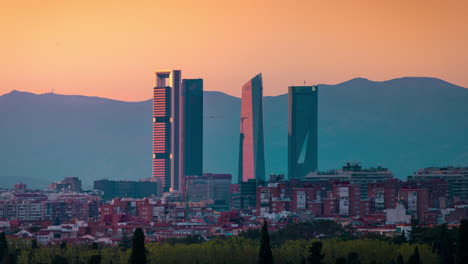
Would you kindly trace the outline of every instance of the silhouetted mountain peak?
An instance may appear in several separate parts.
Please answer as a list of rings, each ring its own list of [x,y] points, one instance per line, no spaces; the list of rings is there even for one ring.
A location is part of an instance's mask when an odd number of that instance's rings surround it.
[[[354,78],[350,80],[343,82],[337,85],[342,86],[353,86],[364,85],[368,85],[376,82],[366,79],[367,78],[357,77],[359,78]]]
[[[36,95],[33,93],[20,91],[16,90],[14,90],[10,91],[10,92],[3,95],[1,96],[17,96],[32,95]]]

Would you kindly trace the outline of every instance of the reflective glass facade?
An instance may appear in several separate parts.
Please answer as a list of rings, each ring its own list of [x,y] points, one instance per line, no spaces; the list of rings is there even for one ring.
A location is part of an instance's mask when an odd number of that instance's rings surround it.
[[[242,87],[242,94],[240,126],[239,167],[238,182],[247,181],[250,179],[256,179],[262,181],[265,179],[264,143],[263,126],[263,92],[262,75],[258,74]]]
[[[318,140],[318,86],[289,86],[288,127],[288,179],[301,179],[313,171],[317,170]]]

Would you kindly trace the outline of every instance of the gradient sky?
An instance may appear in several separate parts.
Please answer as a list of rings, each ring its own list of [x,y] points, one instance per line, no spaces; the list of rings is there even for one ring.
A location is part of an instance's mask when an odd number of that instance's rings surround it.
[[[239,0],[233,1],[179,1],[175,0],[127,1],[46,1],[0,0],[0,95],[15,89],[39,93],[50,92],[53,88],[56,93],[98,96],[129,101],[149,100],[152,94],[153,72],[159,69],[183,69],[183,78],[204,78],[205,90],[215,90],[238,96],[244,83],[259,72],[263,72],[265,96],[285,93],[289,84],[320,83],[334,84],[356,77],[363,77],[377,81],[407,76],[427,76],[439,78],[468,88],[468,1],[395,0],[391,1],[312,0],[266,1]]]

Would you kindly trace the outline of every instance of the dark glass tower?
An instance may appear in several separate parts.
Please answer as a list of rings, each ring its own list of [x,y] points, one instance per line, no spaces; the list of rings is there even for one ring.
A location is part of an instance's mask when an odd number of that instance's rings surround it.
[[[238,182],[247,181],[250,179],[264,180],[265,176],[264,146],[263,125],[263,92],[262,75],[259,74],[242,86],[242,94],[240,126],[239,167]]]
[[[184,104],[184,121],[183,119],[184,127],[184,133],[183,137],[185,150],[184,151],[184,156],[183,161],[184,167],[184,172],[186,176],[202,176],[203,172],[203,79],[185,79],[182,81]]]
[[[288,91],[289,97],[289,110],[288,115],[289,119],[288,130],[288,179],[301,179],[311,172],[317,170],[318,138],[318,86],[291,86]]]

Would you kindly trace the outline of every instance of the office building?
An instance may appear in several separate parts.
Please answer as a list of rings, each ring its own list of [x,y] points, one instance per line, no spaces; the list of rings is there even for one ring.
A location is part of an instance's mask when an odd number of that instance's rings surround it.
[[[231,196],[230,207],[231,210],[241,210],[252,209],[256,207],[256,195],[257,181],[254,179],[250,179],[250,180],[238,183],[239,184],[230,184],[230,194]]]
[[[153,107],[153,177],[159,178],[165,192],[171,188],[173,175],[179,171],[175,172],[174,167],[179,167],[173,161],[179,159],[175,159],[178,153],[177,148],[174,147],[174,143],[179,141],[174,132],[179,130],[176,121],[173,117],[174,100],[179,103],[178,95],[180,90],[181,75],[181,71],[177,70],[170,71],[160,71],[156,72],[156,84],[154,88]],[[176,153],[172,153],[174,149]]]
[[[186,175],[201,175],[202,171],[203,113],[203,79],[181,80],[181,70],[156,71],[156,81],[154,89],[153,106],[153,177],[158,178],[162,185],[164,191],[177,190],[184,190],[185,183],[184,182]]]
[[[263,92],[262,75],[259,74],[242,86],[242,98],[241,107],[240,128],[239,165],[238,182],[244,182],[253,179],[260,181],[265,181],[264,141],[263,130]]]
[[[185,150],[184,151],[183,163],[185,167],[184,170],[185,175],[190,176],[201,176],[203,172],[203,79],[185,79],[182,81],[183,93],[183,110],[184,114],[183,125],[184,128],[183,133],[184,146]]]
[[[288,179],[301,179],[313,171],[317,170],[318,140],[318,86],[290,86],[288,93],[288,150]]]
[[[230,196],[231,174],[218,174],[206,173],[201,176],[187,176],[187,197],[188,201],[193,202],[205,202],[211,207],[216,207],[217,209],[228,210],[229,208]]]

